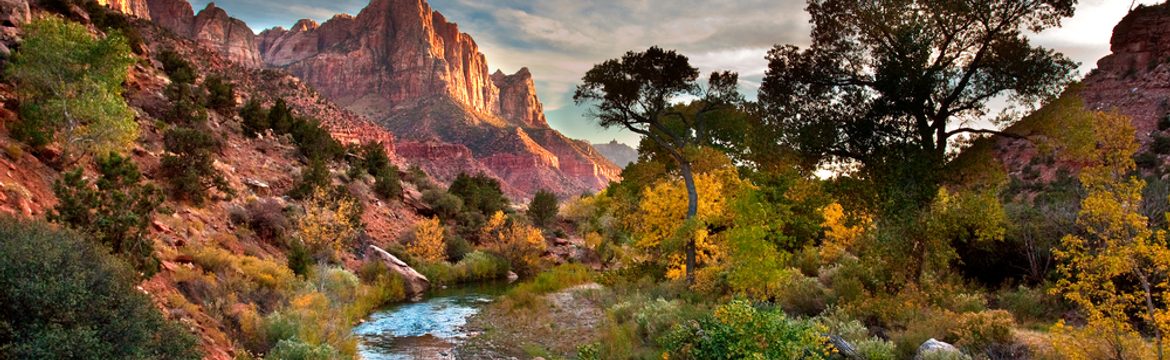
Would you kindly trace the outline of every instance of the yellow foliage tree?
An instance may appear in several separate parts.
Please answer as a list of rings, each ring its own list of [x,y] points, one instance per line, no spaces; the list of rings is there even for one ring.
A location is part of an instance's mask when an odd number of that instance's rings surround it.
[[[1150,230],[1147,218],[1140,213],[1144,181],[1130,175],[1136,168],[1133,157],[1139,146],[1134,138],[1134,130],[1128,118],[1118,114],[1098,113],[1093,127],[1097,138],[1097,150],[1090,163],[1080,174],[1080,180],[1087,193],[1077,220],[1084,234],[1071,234],[1064,237],[1054,255],[1060,262],[1057,269],[1062,276],[1053,290],[1080,307],[1088,318],[1090,328],[1105,330],[1113,358],[1121,358],[1133,349],[1126,349],[1127,342],[1119,340],[1137,336],[1134,319],[1153,333],[1158,360],[1163,358],[1162,343],[1163,334],[1170,329],[1170,311],[1166,307],[1170,302],[1170,256],[1164,232]]]
[[[547,247],[545,240],[540,230],[531,226],[514,222],[509,222],[505,214],[501,211],[496,211],[482,229],[481,237],[485,242],[488,251],[508,260],[512,266],[512,270],[521,275],[527,276],[535,274],[542,266],[542,256]]]
[[[416,223],[414,231],[414,240],[405,246],[407,252],[417,259],[432,263],[443,261],[445,257],[445,253],[444,230],[440,221],[436,216],[429,219],[423,219]]]
[[[835,262],[848,252],[857,242],[869,227],[871,220],[866,216],[861,216],[851,227],[843,207],[838,203],[833,203],[822,209],[824,234],[825,238],[819,253],[821,261],[827,264]]]
[[[304,204],[305,214],[298,219],[297,225],[297,238],[301,241],[315,254],[329,260],[335,259],[337,251],[341,250],[342,246],[351,242],[357,234],[359,224],[354,224],[353,220],[360,210],[357,204],[349,198],[335,199],[325,190],[319,187]]]
[[[668,267],[667,278],[680,279],[686,275],[684,248],[688,240],[694,239],[697,266],[714,263],[721,255],[717,237],[712,237],[708,229],[714,226],[727,226],[734,216],[728,209],[730,203],[743,187],[752,185],[740,178],[734,168],[725,167],[714,171],[695,175],[695,184],[699,197],[696,216],[690,222],[686,221],[687,201],[685,185],[679,180],[675,179],[661,181],[645,189],[637,213],[632,216],[628,225],[633,231],[636,247],[643,250],[650,260],[663,261]]]

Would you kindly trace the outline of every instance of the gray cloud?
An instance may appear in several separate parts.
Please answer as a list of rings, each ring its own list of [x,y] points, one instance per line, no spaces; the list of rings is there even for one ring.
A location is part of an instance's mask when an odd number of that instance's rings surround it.
[[[698,0],[553,0],[531,1],[431,0],[432,6],[475,38],[493,66],[510,73],[526,66],[531,69],[536,79],[539,93],[546,106],[551,125],[570,136],[600,142],[614,138],[632,145],[637,143],[637,136],[623,131],[602,131],[581,116],[585,110],[572,105],[571,92],[580,78],[593,64],[619,56],[628,50],[642,50],[652,45],[678,50],[689,57],[702,71],[731,70],[741,73],[741,88],[753,97],[766,65],[764,54],[775,44],[807,45],[809,28],[804,0],[732,0],[720,1]],[[1108,53],[1109,32],[1129,8],[1128,1],[1104,0],[1082,0],[1076,16],[1065,21],[1065,28],[1046,32],[1032,37],[1038,44],[1055,49],[1082,63],[1082,72],[1093,68],[1097,59]],[[217,3],[233,15],[246,21],[256,30],[279,25],[287,27],[302,17],[325,21],[335,13],[357,13],[369,0],[338,0],[327,2],[307,0],[236,0]],[[206,6],[207,0],[193,0],[196,9]],[[1150,4],[1157,0],[1141,0]]]

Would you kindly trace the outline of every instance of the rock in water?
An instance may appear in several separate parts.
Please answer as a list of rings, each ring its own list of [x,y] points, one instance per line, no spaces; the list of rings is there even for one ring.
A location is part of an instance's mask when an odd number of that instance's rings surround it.
[[[370,245],[368,249],[367,256],[371,257],[376,261],[381,261],[392,271],[402,276],[405,284],[405,289],[407,297],[414,301],[420,300],[422,296],[428,289],[430,284],[428,279],[407,264],[386,251],[374,245]]]

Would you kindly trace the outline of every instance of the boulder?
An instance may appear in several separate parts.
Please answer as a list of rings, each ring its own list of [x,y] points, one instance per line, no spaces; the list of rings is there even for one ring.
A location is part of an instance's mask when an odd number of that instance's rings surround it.
[[[430,284],[428,279],[407,264],[388,252],[374,245],[369,245],[367,253],[367,257],[375,261],[381,261],[392,271],[398,274],[403,278],[405,285],[405,290],[407,297],[413,300],[421,299],[422,295],[429,289]]]
[[[965,355],[959,350],[951,344],[931,338],[923,343],[918,349],[914,359],[919,360],[925,359],[927,354],[938,353],[945,353],[950,354],[957,359],[966,359]]]

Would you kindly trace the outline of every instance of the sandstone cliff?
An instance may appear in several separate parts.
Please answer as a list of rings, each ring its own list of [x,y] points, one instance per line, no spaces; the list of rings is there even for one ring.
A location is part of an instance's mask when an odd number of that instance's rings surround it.
[[[146,0],[97,0],[98,4],[104,5],[116,11],[148,20],[151,19],[150,14],[150,10]]]
[[[500,178],[518,196],[529,195],[540,189],[549,189],[565,196],[601,189],[619,176],[620,170],[589,145],[569,139],[549,127],[530,72],[525,68],[509,76],[500,71],[489,75],[486,59],[473,39],[422,0],[374,0],[356,16],[339,15],[321,24],[302,19],[290,29],[277,28],[266,30],[259,35],[258,45],[263,61],[267,66],[285,69],[318,89],[324,96],[353,111],[367,116],[396,134],[402,141],[419,144],[397,149],[404,159],[421,164],[438,179],[445,180],[459,172],[483,172]],[[435,163],[434,149],[443,148],[442,143],[458,144],[467,150],[467,154],[446,151],[456,156],[457,161]]]
[[[1131,117],[1138,132],[1138,139],[1144,143],[1150,140],[1149,134],[1156,130],[1156,122],[1170,111],[1170,12],[1170,5],[1163,4],[1154,6],[1143,6],[1134,10],[1115,26],[1111,40],[1111,54],[1098,61],[1096,70],[1085,77],[1083,95],[1087,108],[1106,111],[1116,110]]]
[[[149,11],[149,19],[180,36],[195,40],[199,44],[219,52],[231,60],[248,67],[258,67],[262,65],[257,49],[256,36],[253,32],[243,21],[231,17],[222,9],[211,3],[197,14],[194,14],[191,6],[186,0],[146,0],[146,7]],[[144,0],[108,0],[112,3],[120,1],[135,3]],[[127,12],[132,15],[141,15],[137,13]]]

